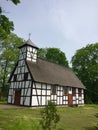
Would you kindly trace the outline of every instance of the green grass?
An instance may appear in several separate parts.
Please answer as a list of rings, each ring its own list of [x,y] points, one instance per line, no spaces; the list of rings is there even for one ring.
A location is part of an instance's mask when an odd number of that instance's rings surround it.
[[[57,126],[56,130],[98,130],[96,127],[98,122],[98,105],[87,105],[83,107],[58,107],[58,112],[60,116],[60,121],[57,125]],[[0,109],[0,130],[43,130],[40,128],[39,121],[41,119],[40,114],[41,109],[33,109],[25,108],[22,108],[18,109]]]

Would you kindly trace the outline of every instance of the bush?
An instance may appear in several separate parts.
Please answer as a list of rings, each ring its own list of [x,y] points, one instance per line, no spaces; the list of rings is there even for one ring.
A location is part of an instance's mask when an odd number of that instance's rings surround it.
[[[53,127],[55,130],[56,126],[56,125],[60,119],[59,114],[58,116],[57,111],[56,104],[54,102],[50,101],[48,101],[48,103],[45,107],[41,112],[41,116],[42,118],[40,122],[40,126],[41,125],[43,130],[51,130]]]

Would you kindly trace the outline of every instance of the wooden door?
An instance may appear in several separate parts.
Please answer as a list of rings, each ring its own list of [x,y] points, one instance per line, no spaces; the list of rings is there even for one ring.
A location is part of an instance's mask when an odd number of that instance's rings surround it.
[[[20,105],[21,92],[20,88],[19,90],[16,90],[15,93],[15,97],[14,104],[16,105]]]
[[[68,104],[69,106],[72,105],[72,94],[68,94]]]

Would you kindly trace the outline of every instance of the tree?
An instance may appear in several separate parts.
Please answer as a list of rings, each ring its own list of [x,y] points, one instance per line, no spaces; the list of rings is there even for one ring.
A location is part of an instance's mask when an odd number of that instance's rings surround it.
[[[92,103],[98,102],[98,43],[94,43],[96,44],[91,44],[78,50],[77,51],[73,57],[72,58],[72,67],[76,74],[84,84],[86,87],[87,88],[86,93],[87,99],[88,99],[92,102],[94,102]]]
[[[10,35],[10,32],[14,30],[14,26],[13,22],[8,19],[10,18],[8,18],[3,14],[4,12],[2,9],[2,7],[0,7],[0,40],[1,38],[4,39],[6,38],[9,33]],[[19,2],[20,4],[20,0],[11,0],[16,6]]]
[[[1,51],[0,56],[0,84],[2,88],[2,95],[3,93],[4,95],[3,91],[4,92],[8,85],[8,78],[18,58],[18,53],[19,51],[18,46],[22,45],[23,43],[23,39],[20,38],[16,35],[11,33],[5,40],[0,40],[0,47]]]
[[[46,48],[42,49],[43,48],[39,49],[38,56],[41,58],[48,60],[48,61],[56,63],[64,66],[68,67],[68,62],[66,57],[64,53],[64,51],[63,53],[60,49],[56,48]]]
[[[56,128],[56,124],[59,122],[60,118],[58,114],[57,115],[57,111],[56,104],[54,102],[50,101],[48,101],[48,103],[45,107],[41,112],[42,121],[41,119],[40,123],[41,125],[43,130],[51,130],[53,127],[55,129]]]

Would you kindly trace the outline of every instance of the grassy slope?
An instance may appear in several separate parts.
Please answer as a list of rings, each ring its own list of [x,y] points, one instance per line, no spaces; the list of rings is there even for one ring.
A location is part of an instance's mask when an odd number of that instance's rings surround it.
[[[96,126],[98,122],[98,105],[87,105],[84,107],[66,107],[58,108],[58,112],[60,116],[60,121],[57,126],[57,130],[62,130],[59,128],[62,128],[64,130],[97,130]],[[9,109],[1,110],[0,108],[0,128],[2,128],[2,130],[41,130],[41,129],[39,125],[40,115],[40,109],[35,109],[23,108],[21,109]]]

